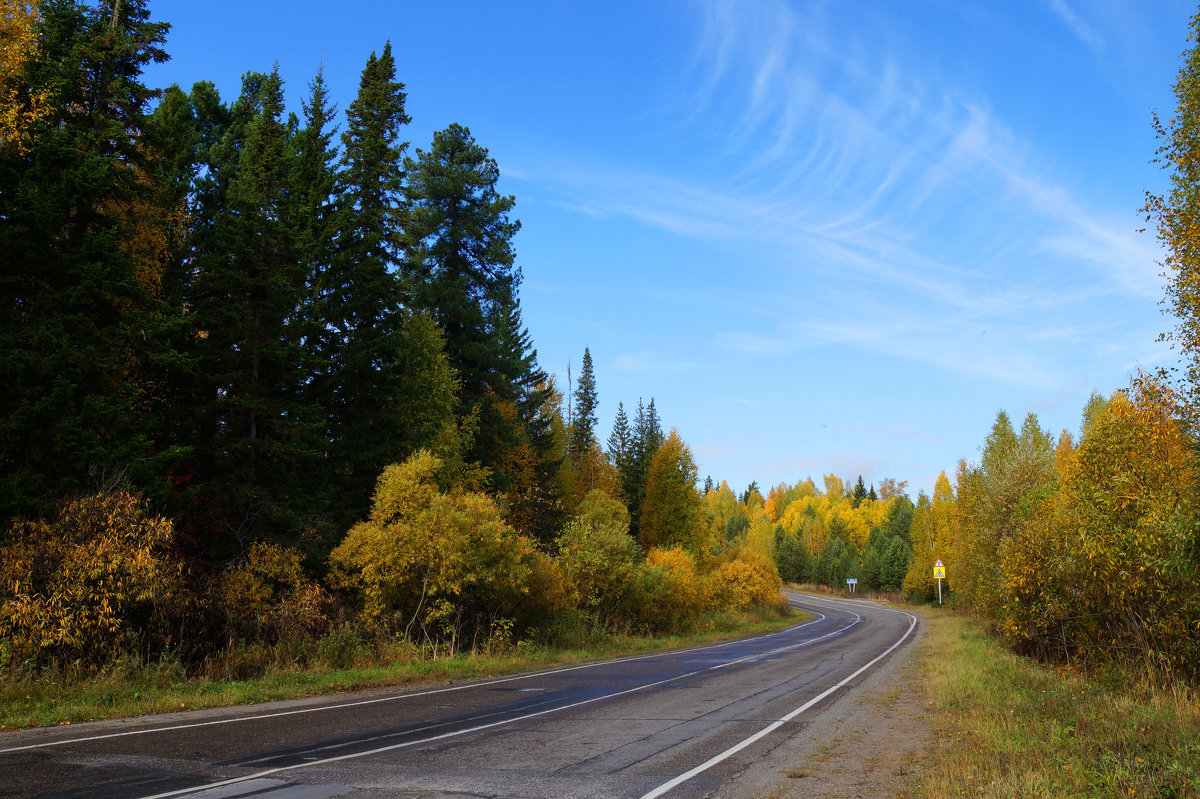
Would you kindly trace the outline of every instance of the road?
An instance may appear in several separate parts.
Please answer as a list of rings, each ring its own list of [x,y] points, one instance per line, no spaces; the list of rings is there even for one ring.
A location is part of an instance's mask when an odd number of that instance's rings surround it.
[[[791,603],[816,614],[813,620],[769,635],[703,647],[461,684],[339,696],[239,708],[21,731],[0,735],[0,796],[138,799],[253,797],[257,799],[373,799],[377,797],[618,797],[634,799],[702,797],[723,789],[752,761],[800,730],[916,636],[916,617],[878,605],[789,593]]]

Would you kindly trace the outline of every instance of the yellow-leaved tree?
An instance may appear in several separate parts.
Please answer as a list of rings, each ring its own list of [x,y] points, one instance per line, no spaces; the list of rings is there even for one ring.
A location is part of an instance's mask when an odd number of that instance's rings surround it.
[[[355,525],[330,556],[334,582],[359,594],[364,620],[402,631],[408,638],[445,644],[452,650],[478,642],[481,634],[488,639],[556,603],[551,591],[558,581],[544,577],[554,564],[528,539],[503,522],[501,510],[492,498],[476,492],[442,488],[435,482],[443,463],[427,451],[419,451],[401,464],[388,466],[379,478],[369,518]]]
[[[699,556],[708,554],[710,543],[702,502],[696,487],[697,469],[691,451],[676,430],[672,430],[653,457],[646,477],[646,493],[641,507],[640,538],[643,547],[669,548],[678,545]]]
[[[951,574],[959,565],[954,550],[958,535],[957,500],[947,475],[943,471],[937,479],[932,500],[922,495],[915,510],[911,530],[913,553],[908,572],[904,579],[903,589],[911,595],[931,599],[937,597],[938,587],[932,570],[937,560],[941,560],[948,570],[942,586],[944,594],[949,591]]]
[[[1193,441],[1184,433],[1168,390],[1150,379],[1134,383],[1127,392],[1116,392],[1087,423],[1081,440],[1068,459],[1063,480],[1060,515],[1061,558],[1069,563],[1069,571],[1063,567],[1059,583],[1068,586],[1069,602],[1063,602],[1063,614],[1071,617],[1058,632],[1065,648],[1112,647],[1143,654],[1170,671],[1195,674],[1200,668],[1200,590],[1194,578],[1200,547],[1195,500],[1196,458]]]
[[[36,0],[0,0],[0,147],[13,148],[19,156],[29,149],[29,129],[49,108],[49,90],[44,87],[34,88],[27,79],[27,67],[39,56],[37,43],[39,18]]]
[[[1172,343],[1186,359],[1186,371],[1182,383],[1187,415],[1194,426],[1200,411],[1200,12],[1191,19],[1188,41],[1193,45],[1184,55],[1184,62],[1179,70],[1174,91],[1176,102],[1175,113],[1164,122],[1155,112],[1152,122],[1161,143],[1154,160],[1170,175],[1170,190],[1164,194],[1147,193],[1144,210],[1148,221],[1153,221],[1165,251],[1164,262],[1166,285],[1165,307],[1178,319],[1175,329],[1159,337]]]

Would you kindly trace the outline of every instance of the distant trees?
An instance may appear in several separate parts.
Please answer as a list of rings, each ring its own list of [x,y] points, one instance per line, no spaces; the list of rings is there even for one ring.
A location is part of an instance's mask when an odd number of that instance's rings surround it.
[[[579,461],[594,445],[595,436],[594,432],[597,421],[597,396],[593,365],[590,350],[585,347],[581,364],[580,374],[573,397],[571,420],[568,442],[568,452],[577,465]]]
[[[791,486],[782,483],[770,490],[763,506],[773,525],[773,550],[783,578],[798,582],[815,582],[843,589],[847,578],[858,579],[860,590],[899,591],[912,557],[910,532],[913,516],[913,503],[902,493],[894,493],[884,501],[859,478],[854,489],[848,494],[844,491],[845,482],[833,475],[825,475],[823,493],[810,478]]]

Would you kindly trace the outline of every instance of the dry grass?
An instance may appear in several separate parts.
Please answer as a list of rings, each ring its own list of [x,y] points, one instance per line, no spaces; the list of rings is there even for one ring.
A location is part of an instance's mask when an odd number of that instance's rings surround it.
[[[1119,673],[1085,676],[1068,670],[1043,666],[1009,653],[967,619],[938,611],[927,611],[922,666],[929,718],[938,735],[918,796],[933,799],[956,797],[1161,797],[1165,799],[1200,797],[1200,696],[1182,686],[1156,687],[1135,680],[1132,685]]]

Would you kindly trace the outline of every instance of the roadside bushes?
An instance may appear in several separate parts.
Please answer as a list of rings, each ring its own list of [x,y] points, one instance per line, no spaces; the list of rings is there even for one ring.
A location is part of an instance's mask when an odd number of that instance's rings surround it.
[[[758,607],[766,608],[779,606],[783,601],[781,593],[782,581],[774,564],[769,557],[756,552],[741,550],[732,558],[720,564],[710,579],[710,589],[711,603],[715,608],[745,611]]]
[[[173,532],[171,521],[146,513],[141,498],[125,489],[97,493],[61,504],[53,520],[20,522],[8,532],[7,541],[0,551],[0,666],[23,663],[34,666],[55,662],[95,665],[109,662],[114,656],[134,652],[161,650],[173,643],[166,622],[181,592],[180,569],[170,555]]]
[[[425,642],[444,642],[453,652],[469,639],[471,644],[511,627],[514,618],[523,618],[554,602],[547,579],[535,579],[535,573],[548,569],[547,558],[528,540],[503,522],[500,507],[485,494],[458,490],[443,491],[434,481],[442,465],[438,458],[422,450],[401,464],[388,466],[379,479],[369,519],[355,525],[330,555],[333,583],[354,593],[361,601],[361,620],[412,637],[419,635]],[[536,587],[545,592],[540,596],[533,592]]]
[[[53,520],[19,523],[8,532],[0,549],[0,667],[37,671],[47,666],[69,666],[83,672],[100,670],[120,661],[146,663],[163,658],[193,672],[218,677],[243,677],[314,661],[350,663],[366,658],[508,647],[520,640],[583,643],[610,632],[642,634],[673,633],[708,625],[717,614],[774,612],[781,603],[779,575],[771,558],[751,542],[723,552],[697,551],[681,543],[645,550],[629,533],[629,515],[624,503],[601,490],[592,491],[577,505],[577,514],[544,549],[505,523],[502,503],[485,494],[452,484],[438,456],[420,452],[380,474],[369,517],[352,528],[330,555],[324,576],[297,550],[267,541],[250,542],[236,559],[207,571],[181,557],[171,522],[150,513],[141,498],[127,491],[101,492],[63,504]],[[683,532],[684,541],[707,541],[701,531]]]
[[[301,555],[298,551],[275,544],[256,542],[250,547],[245,556],[232,564],[222,575],[216,589],[215,605],[222,610],[225,617],[225,629],[230,640],[261,641],[269,645],[298,638],[319,638],[330,630],[333,618],[333,599],[324,588],[304,573]]]
[[[1003,414],[999,415],[977,466],[960,468],[957,517],[960,523],[948,550],[958,601],[1002,635],[1018,651],[1050,659],[1092,662],[1120,659],[1163,675],[1200,679],[1200,552],[1196,501],[1197,457],[1194,440],[1185,433],[1168,390],[1146,378],[1107,398],[1095,396],[1086,408],[1078,445],[1064,432],[1055,447],[1031,416],[1017,434]]]
[[[1028,535],[1012,540],[1006,572],[1019,602],[1013,602],[1006,622],[1007,634],[1040,649],[1060,647],[1070,655],[1115,649],[1142,658],[1164,671],[1200,677],[1200,595],[1195,496],[1196,454],[1177,421],[1167,397],[1152,383],[1114,394],[1089,418],[1078,448],[1064,448],[1059,457],[1060,487],[1056,495],[1041,500],[1039,518]],[[1020,557],[1022,544],[1036,536],[1038,547],[1031,557]]]

